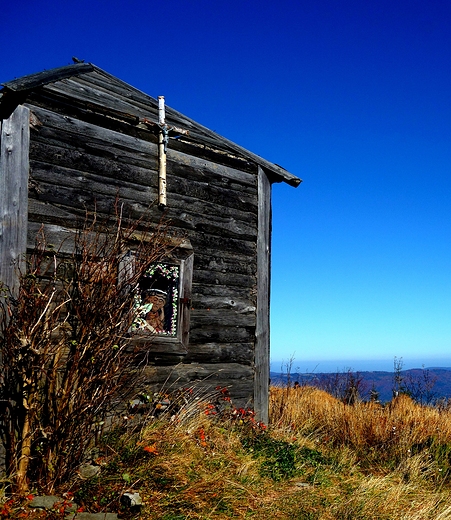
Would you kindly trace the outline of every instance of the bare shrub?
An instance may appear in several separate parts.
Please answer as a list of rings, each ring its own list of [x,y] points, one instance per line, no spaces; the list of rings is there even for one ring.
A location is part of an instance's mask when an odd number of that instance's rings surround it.
[[[337,398],[348,404],[354,404],[358,401],[364,400],[368,394],[368,386],[363,377],[359,372],[355,372],[350,369],[348,369],[342,372],[338,372],[327,374],[322,374],[315,382],[315,386],[327,392]]]
[[[16,491],[26,492],[30,480],[47,492],[69,477],[82,461],[86,451],[102,424],[112,411],[116,398],[127,389],[129,380],[136,369],[136,357],[140,352],[130,352],[130,329],[134,315],[134,288],[151,264],[161,259],[174,246],[163,223],[153,228],[140,221],[126,224],[117,202],[114,217],[100,223],[95,213],[87,216],[83,228],[76,234],[73,254],[65,258],[56,252],[50,254],[43,229],[37,238],[36,247],[28,262],[26,272],[20,274],[19,298],[14,299],[6,287],[2,287],[4,296],[0,308],[0,337],[3,342],[2,349],[0,389],[0,431],[6,452],[6,469]],[[127,257],[133,249],[132,260]]]

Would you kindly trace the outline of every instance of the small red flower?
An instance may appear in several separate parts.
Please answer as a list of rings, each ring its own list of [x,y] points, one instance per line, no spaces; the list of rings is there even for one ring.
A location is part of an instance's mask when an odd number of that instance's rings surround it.
[[[159,454],[158,453],[156,446],[156,444],[154,444],[150,446],[146,446],[142,449],[148,453],[155,455]]]

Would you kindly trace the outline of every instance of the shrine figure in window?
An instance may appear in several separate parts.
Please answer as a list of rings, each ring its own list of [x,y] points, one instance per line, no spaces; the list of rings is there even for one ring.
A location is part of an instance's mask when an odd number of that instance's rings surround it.
[[[165,332],[165,314],[164,309],[167,299],[167,292],[157,289],[148,289],[143,296],[143,306],[147,312],[145,319],[147,325],[151,332],[160,333]]]
[[[137,332],[149,333],[168,336],[176,336],[178,324],[178,303],[179,289],[180,267],[176,265],[165,264],[164,263],[153,265],[140,281],[137,293],[135,297],[135,317],[132,329]]]

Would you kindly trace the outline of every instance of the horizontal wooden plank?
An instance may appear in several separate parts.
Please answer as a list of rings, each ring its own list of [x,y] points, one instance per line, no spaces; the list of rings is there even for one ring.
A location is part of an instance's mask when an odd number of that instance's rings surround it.
[[[237,238],[237,227],[233,225],[231,229],[227,230],[221,221],[213,230],[213,216],[210,223],[197,226],[188,234],[195,250],[202,250],[205,245],[216,250],[216,255],[221,251],[243,255],[247,255],[251,261],[255,254],[255,242],[253,237],[245,233],[241,239]],[[90,189],[61,187],[51,184],[45,184],[41,182],[39,186],[39,200],[56,204],[64,208],[76,208],[94,210],[103,215],[109,215],[114,205],[117,193],[113,191],[106,197],[101,197]],[[133,203],[124,198],[124,190],[120,191],[121,199],[125,204],[124,208],[125,214],[133,218],[140,216],[134,212]],[[220,284],[222,277],[220,273],[216,273],[209,283]],[[148,200],[152,200],[150,194]],[[167,217],[170,219],[170,212]]]
[[[201,362],[208,358],[210,363],[238,363],[246,365],[252,365],[254,358],[254,351],[252,343],[231,343],[223,344],[213,343],[195,344],[191,343],[189,346],[188,353],[185,359],[188,362]]]
[[[30,201],[31,205],[30,214],[33,219],[42,222],[55,223],[71,227],[77,222],[83,221],[87,209],[95,210],[100,217],[106,217],[111,213],[111,209],[115,201],[114,193],[107,197],[99,195],[95,196],[88,191],[83,193],[79,190],[66,189],[52,185],[39,184],[39,195],[31,193]],[[167,217],[168,226],[171,231],[180,234],[186,234],[188,230],[207,230],[212,234],[224,237],[239,238],[250,240],[254,238],[255,234],[253,229],[230,220],[205,216],[190,215],[183,213],[183,218],[176,218],[171,211]],[[121,204],[123,204],[123,215],[133,220],[144,217],[144,224],[152,214],[149,209],[143,206],[137,210],[135,201],[128,201],[121,197]],[[154,214],[154,222],[158,222],[161,212],[155,207]],[[40,199],[34,199],[36,195]]]
[[[94,112],[101,113],[108,117],[119,118],[134,123],[133,118],[147,118],[152,117],[153,111],[137,105],[122,97],[116,96],[105,90],[100,90],[91,85],[83,86],[74,82],[70,79],[64,79],[57,83],[53,83],[45,86],[44,91],[50,92],[55,98],[59,98],[74,106],[85,107]],[[208,132],[176,111],[172,111],[172,115],[175,116],[175,126],[189,130],[189,135],[184,137],[183,142],[195,144],[204,143],[223,156],[223,161],[229,158],[238,158],[236,153],[232,154],[230,147],[223,147],[223,139]],[[166,113],[166,121],[169,126],[174,124],[171,118],[171,109],[167,106]]]
[[[249,297],[251,302],[255,300],[255,291],[253,286],[247,286],[243,285],[234,286],[232,290],[228,294],[226,286],[218,284],[213,284],[209,285],[205,284],[196,284],[193,290],[198,294],[206,298],[210,297],[227,298],[235,298],[235,300],[240,300],[247,301]],[[226,272],[221,273],[225,275],[236,276],[237,272]],[[252,275],[247,278],[242,279],[242,281],[249,280],[256,280]]]
[[[253,342],[255,337],[255,331],[254,327],[245,328],[243,327],[220,327],[213,325],[205,326],[193,329],[193,327],[190,332],[190,342],[195,343],[230,343]]]
[[[213,162],[219,164],[234,168],[234,169],[254,175],[256,174],[256,166],[255,164],[240,157],[222,152],[219,152],[213,148],[208,146],[200,146],[193,142],[189,142],[181,138],[170,138],[170,149],[179,151],[183,153]]]
[[[104,71],[97,69],[91,73],[78,77],[70,78],[73,82],[83,86],[95,87],[98,90],[107,93],[113,93],[133,104],[138,108],[147,112],[149,119],[158,121],[158,103],[156,99],[115,78]],[[194,139],[200,142],[205,139],[211,147],[218,147],[221,138],[215,134],[216,139],[211,137],[211,131],[205,131],[206,129],[186,116],[168,106],[166,108],[168,124],[186,128]],[[241,157],[240,162],[243,168],[247,169],[250,165],[246,158]],[[192,149],[193,145],[192,143],[188,145]],[[252,171],[255,171],[255,166],[252,166]],[[200,149],[198,153],[203,153]]]
[[[241,255],[247,255],[251,261],[255,254],[255,241],[241,240],[226,237],[222,239],[216,236],[202,232],[190,235],[190,238],[192,235],[192,243],[196,250],[201,250],[205,247],[214,248],[216,251],[235,252]]]
[[[139,117],[128,114],[120,114],[113,111],[107,115],[105,112],[96,112],[87,104],[77,103],[73,103],[70,98],[59,96],[54,94],[49,91],[37,90],[32,90],[23,101],[29,106],[52,111],[66,117],[71,117],[99,127],[126,134],[132,137],[141,138],[149,135],[149,131],[143,131],[138,123]],[[157,136],[152,134],[151,140],[156,141]]]
[[[168,194],[173,193],[181,193],[193,199],[197,199],[225,207],[233,208],[242,211],[257,214],[256,196],[238,190],[234,190],[213,186],[208,183],[202,183],[196,182],[190,179],[185,179],[181,177],[172,177],[170,170],[167,173],[167,184]]]
[[[202,215],[189,213],[185,211],[181,212],[171,208],[167,213],[167,216],[170,221],[171,228],[185,230],[189,230],[205,232],[220,237],[228,237],[250,241],[255,240],[257,235],[256,228],[248,225],[231,217],[227,218],[219,217],[217,215],[206,212]]]
[[[95,212],[101,216],[105,216],[110,215],[117,196],[113,192],[107,195],[96,192],[90,189],[91,184],[87,186],[81,186],[78,188],[73,188],[40,182],[39,185],[39,200],[46,203],[59,205],[66,208],[73,208],[75,211],[78,207],[82,211],[88,211]],[[127,216],[131,213],[130,209],[132,205],[128,204],[122,193],[121,199],[124,203]],[[135,216],[132,213],[131,217]]]
[[[213,286],[216,287],[220,287],[225,294],[218,296],[206,296],[195,291],[192,296],[193,302],[193,306],[197,309],[209,309],[213,310],[220,309],[232,309],[238,313],[254,315],[256,308],[254,303],[248,299],[241,298],[237,298],[237,296],[230,287],[220,286]]]
[[[235,328],[244,327],[255,327],[256,320],[255,313],[239,313],[235,308],[224,308],[226,307],[218,309],[198,309],[194,308],[191,312],[191,330],[210,326],[213,324],[218,327],[231,327]]]
[[[146,141],[104,128],[87,123],[71,117],[65,117],[54,112],[37,107],[30,107],[43,125],[39,129],[39,134],[46,140],[66,142],[76,145],[85,146],[87,141],[92,149],[99,149],[107,143],[113,152],[113,156],[119,157],[121,152],[132,151],[135,158],[141,154],[145,156],[151,155],[155,158],[157,154],[157,148],[155,143]],[[206,172],[204,175],[214,174],[251,187],[256,188],[256,176],[242,171],[176,151],[168,148],[168,164],[174,163],[174,167],[180,164],[195,171]],[[52,132],[52,128],[57,131]],[[61,134],[63,132],[69,135]]]
[[[57,251],[63,254],[72,254],[75,246],[75,236],[76,230],[56,225],[45,225],[44,230],[46,240],[47,248],[53,250]],[[30,220],[28,225],[27,240],[27,248],[29,251],[34,249],[37,236],[40,231],[42,226],[41,222],[34,222]]]
[[[51,92],[31,91],[26,100],[29,105],[52,110],[66,116],[81,120],[87,123],[131,136],[143,140],[155,143],[158,139],[154,129],[149,130],[148,126],[141,124],[136,124],[135,116],[121,114],[105,111],[97,113],[88,106],[80,103],[76,107],[69,98],[54,97]],[[216,150],[210,146],[200,145],[195,142],[186,142],[177,137],[171,136],[169,148],[219,164],[234,168],[241,171],[255,175],[257,167],[254,163],[244,158],[221,151]]]
[[[76,169],[77,164],[73,164],[73,161],[68,161],[73,168],[45,162],[36,159],[36,154],[32,153],[34,159],[31,163],[31,172],[37,192],[42,191],[39,187],[39,181],[44,181],[60,185],[66,185],[74,187],[86,187],[90,180],[97,182],[97,188],[93,187],[92,190],[100,188],[100,193],[104,190],[113,189],[136,203],[143,203],[142,213],[146,211],[151,200],[156,200],[157,172],[138,168],[137,169],[126,167],[124,172],[116,165],[116,175],[112,177],[102,175],[101,161],[95,158],[90,165],[97,164],[91,168],[96,173],[89,173],[81,169]],[[181,193],[183,185],[171,176],[170,189],[168,196],[169,211],[171,217],[185,219],[186,210],[193,216],[217,215],[220,222],[222,218],[225,225],[249,228],[245,232],[253,236],[256,228],[257,215],[253,212],[255,205],[250,204],[246,196],[245,210],[240,210],[233,206],[243,206],[242,196],[238,191],[234,192],[227,191],[227,197],[221,195],[218,200],[208,201],[186,195]],[[191,225],[188,220],[182,227],[196,228],[195,216]],[[137,196],[132,195],[132,190],[136,190]],[[152,187],[154,189],[149,192],[148,187]],[[242,235],[238,228],[237,233]],[[139,197],[139,192],[144,194]],[[139,207],[135,208],[139,213]]]
[[[116,195],[125,199],[133,200],[141,203],[150,204],[155,195],[155,187],[141,184],[137,184],[120,179],[112,178],[106,178],[102,176],[47,163],[33,161],[31,164],[31,176],[37,187],[40,191],[44,192],[46,186],[54,185],[57,188],[64,188],[91,192],[90,198],[103,195],[105,196]]]
[[[53,224],[58,223],[63,226],[68,226],[73,225],[78,222],[83,218],[83,213],[86,214],[85,211],[79,210],[78,211],[65,207],[40,201],[34,198],[31,192],[29,199],[29,219],[32,221]]]
[[[217,251],[210,249],[203,249],[196,253],[196,265],[198,269],[224,273],[228,272],[240,274],[251,275],[256,272],[256,261],[248,256],[235,253],[228,254],[224,253],[218,256]]]
[[[215,387],[228,387],[233,399],[242,399],[251,400],[253,395],[253,371],[252,366],[238,363],[186,363],[182,363],[175,366],[147,366],[143,372],[143,386],[154,391],[169,391],[184,388],[194,387],[196,395],[208,397],[217,393]]]
[[[195,253],[200,248],[205,241],[216,245],[216,250],[219,255],[221,251],[230,252],[237,251],[241,254],[248,251],[252,259],[252,252],[254,248],[254,244],[246,240],[239,240],[235,238],[225,237],[218,237],[201,233],[193,232],[188,235]],[[240,285],[243,287],[252,287],[255,282],[255,278],[250,276],[239,275],[231,273],[230,275],[223,273],[213,273],[195,268],[196,272],[193,279],[193,284],[198,283],[205,283],[215,285]],[[70,230],[61,226],[50,225],[46,227],[47,232],[52,236],[51,243],[55,245],[67,240],[67,234]],[[30,232],[28,235],[28,244],[34,243],[34,239],[41,225],[41,222],[31,222]],[[111,210],[112,206],[105,201],[103,206],[102,201],[96,201],[100,212],[101,208],[106,216]]]
[[[172,168],[176,174],[177,168],[181,168],[185,171],[195,172],[202,175],[204,181],[211,182],[210,177],[214,174],[221,178],[236,182],[242,185],[248,185],[256,190],[257,186],[256,175],[252,174],[220,164],[215,163],[204,159],[168,148],[168,160],[169,164],[173,163]]]
[[[170,341],[169,337],[162,340],[157,336],[141,337],[137,335],[131,339],[129,348],[130,352],[138,350],[146,355],[163,354],[167,356],[177,355],[178,356],[184,356],[187,354],[187,350],[177,341]]]
[[[147,116],[149,112],[133,104],[132,104],[122,97],[115,96],[108,92],[99,90],[92,86],[82,86],[68,79],[64,79],[57,83],[53,83],[45,86],[44,89],[62,97],[69,98],[72,104],[77,102],[86,105],[92,110],[106,113],[111,112],[111,116],[114,117],[116,111],[117,115],[129,116],[135,116],[138,120]]]
[[[153,376],[159,374],[166,379],[166,378],[170,377],[172,372],[176,373],[181,377],[188,378],[192,381],[197,380],[201,381],[210,378],[211,375],[220,373],[229,379],[233,380],[248,379],[252,376],[253,369],[247,365],[243,365],[238,363],[190,363],[186,364],[181,364],[178,368],[170,367],[158,367],[150,366],[145,369],[145,372],[154,380]]]
[[[251,289],[256,286],[256,280],[255,276],[242,275],[234,273],[220,273],[201,270],[196,268],[195,275],[193,281],[193,290],[196,290],[196,284],[202,285],[223,286],[227,286],[231,285]]]

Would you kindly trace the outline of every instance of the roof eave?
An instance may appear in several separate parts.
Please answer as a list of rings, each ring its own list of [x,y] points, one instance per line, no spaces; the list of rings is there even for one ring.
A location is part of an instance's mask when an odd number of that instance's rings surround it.
[[[77,63],[75,64],[61,67],[29,75],[1,84],[2,86],[11,91],[15,92],[19,92],[32,89],[46,84],[54,82],[77,75],[93,71],[95,66],[90,63]]]
[[[75,76],[80,75],[98,70],[108,75],[112,75],[90,63],[77,63],[29,75],[7,82],[0,84],[8,91],[17,94],[51,83]],[[242,147],[207,128],[193,120],[191,120],[193,124],[202,129],[207,134],[217,139],[233,151],[249,159],[259,165],[265,170],[272,173],[275,176],[276,182],[284,182],[296,188],[302,181],[297,177],[278,165],[270,162]],[[187,119],[184,115],[173,109],[170,110]]]

